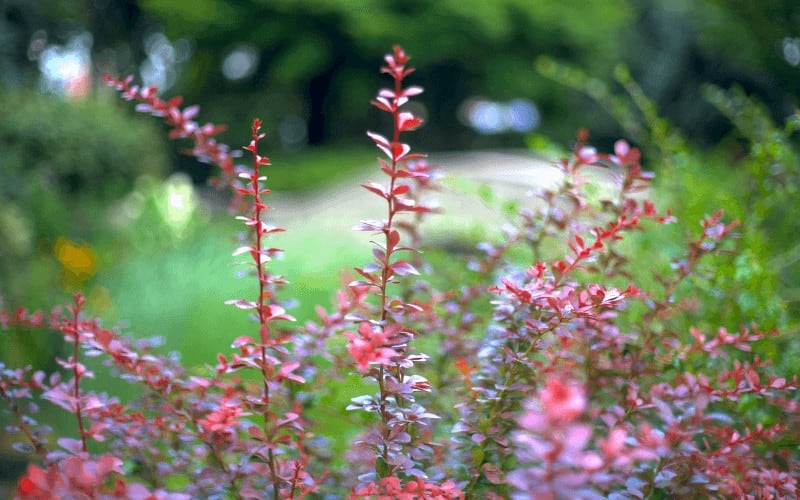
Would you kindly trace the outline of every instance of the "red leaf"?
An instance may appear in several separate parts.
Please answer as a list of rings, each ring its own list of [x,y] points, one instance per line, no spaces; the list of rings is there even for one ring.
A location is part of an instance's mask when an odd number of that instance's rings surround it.
[[[477,367],[469,365],[468,361],[464,358],[459,358],[455,363],[456,369],[464,375],[467,376],[476,371]],[[453,432],[457,432],[454,429]]]
[[[393,177],[396,175],[395,174],[390,165],[384,160],[382,158],[378,158],[378,161],[381,166],[381,170],[388,175]]]
[[[372,182],[366,184],[362,184],[360,185],[369,191],[374,193],[384,198],[388,198],[387,188],[381,184]]]
[[[399,161],[407,157],[408,153],[410,152],[411,148],[408,144],[400,143],[393,143],[391,146],[391,152],[389,155],[394,161]]]
[[[304,383],[305,379],[301,376],[293,373],[293,371],[300,367],[300,363],[295,361],[293,362],[284,363],[279,370],[278,377],[279,379],[283,378],[284,379],[291,380],[300,383]]]
[[[253,339],[247,336],[238,336],[234,341],[231,346],[233,348],[237,348],[241,347],[245,345],[254,345],[257,343]]]
[[[484,476],[490,483],[495,484],[502,484],[506,482],[506,480],[502,471],[498,466],[488,463],[484,463],[481,469]]]
[[[400,240],[400,236],[399,231],[395,230],[390,230],[388,237],[388,247],[387,251],[391,252],[396,246]]]
[[[377,99],[371,101],[372,105],[382,110],[387,112],[392,113],[393,111],[392,107],[388,100],[382,97],[378,97]]]
[[[373,275],[367,272],[361,268],[354,268],[357,272],[365,278],[367,279],[369,284],[375,284],[377,280],[377,278]]]
[[[403,169],[398,169],[394,174],[395,177],[400,178],[416,178],[423,177],[423,178],[428,176],[428,174],[423,172],[414,172]],[[411,156],[422,158],[424,158],[424,155],[410,155],[406,158],[411,160]]]
[[[417,128],[422,124],[422,120],[414,116],[410,113],[406,112],[403,112],[398,114],[398,128],[400,132],[410,131]]]
[[[276,304],[271,304],[266,306],[269,319],[276,319],[291,321],[295,321],[295,317],[288,315],[283,307]]]
[[[401,195],[407,193],[410,189],[411,188],[407,185],[403,184],[404,185],[399,185],[394,188],[391,195],[396,195],[394,196]]]

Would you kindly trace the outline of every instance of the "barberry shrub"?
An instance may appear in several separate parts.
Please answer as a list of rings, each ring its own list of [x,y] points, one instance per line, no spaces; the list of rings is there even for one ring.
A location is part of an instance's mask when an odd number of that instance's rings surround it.
[[[16,498],[300,498],[314,494],[356,498],[788,498],[798,496],[800,425],[796,375],[786,376],[752,351],[779,334],[750,325],[722,325],[711,330],[692,314],[697,289],[709,276],[709,257],[735,251],[736,221],[725,223],[718,212],[684,228],[688,234],[681,254],[637,255],[637,240],[679,223],[669,211],[659,211],[650,199],[652,175],[641,168],[639,151],[618,140],[612,154],[598,154],[581,131],[571,157],[557,163],[563,180],[544,190],[502,230],[500,239],[484,242],[459,274],[447,274],[454,267],[427,260],[421,222],[438,211],[421,196],[438,188],[436,171],[402,139],[423,123],[403,106],[423,89],[405,84],[413,70],[404,51],[398,47],[384,59],[393,87],[380,91],[372,104],[393,118],[391,134],[367,133],[381,152],[377,172],[385,181],[362,184],[367,192],[386,201],[386,213],[355,227],[374,236],[372,256],[337,293],[332,309],[317,307],[317,319],[300,324],[287,312],[288,281],[270,271],[280,228],[268,223],[268,159],[260,151],[261,121],[253,120],[247,166],[237,164],[237,153],[214,139],[223,127],[195,122],[198,107],[181,108],[181,98],[161,100],[155,88],[137,88],[130,79],[105,78],[140,110],[164,119],[171,138],[191,140],[190,154],[220,167],[219,186],[228,186],[247,237],[233,253],[252,271],[254,296],[227,302],[253,316],[252,334],[230,333],[233,352],[222,353],[206,367],[186,369],[175,356],[158,354],[152,342],[130,338],[84,314],[86,299],[78,292],[70,306],[49,312],[0,311],[0,331],[26,330],[30,336],[60,333],[72,349],[56,373],[0,365],[0,395],[10,422],[6,430],[21,437],[14,450],[31,455],[26,473],[16,482]],[[328,437],[320,434],[318,402],[350,373],[361,374],[370,392],[353,398],[348,407],[364,427],[345,458],[331,456]],[[85,389],[82,382],[95,374],[86,366],[86,357],[101,357],[111,375],[142,387],[144,396],[131,402]],[[74,432],[56,437],[36,418],[40,401],[60,407],[75,420]],[[586,173],[599,169],[611,171],[608,194],[587,196]]]

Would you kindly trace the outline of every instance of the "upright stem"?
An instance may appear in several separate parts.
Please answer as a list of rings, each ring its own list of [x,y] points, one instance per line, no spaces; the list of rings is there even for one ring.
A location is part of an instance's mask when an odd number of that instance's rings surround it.
[[[16,420],[16,425],[23,433],[33,447],[36,454],[43,460],[45,460],[47,456],[47,450],[44,446],[42,441],[35,437],[27,425],[25,416],[19,407],[14,398],[3,389],[2,385],[0,385],[0,399],[5,400],[9,405],[10,409]]]
[[[83,452],[87,452],[86,433],[82,418],[82,413],[80,393],[80,380],[82,376],[81,367],[78,362],[80,343],[79,320],[79,315],[84,302],[83,296],[79,294],[75,294],[75,305],[72,309],[73,316],[69,327],[72,332],[74,340],[73,346],[72,363],[74,382],[74,392],[73,396],[75,401],[76,409],[75,413],[76,415]]]
[[[252,153],[253,157],[253,171],[250,177],[254,199],[253,218],[256,238],[254,255],[259,286],[259,291],[257,299],[257,307],[259,322],[261,369],[263,385],[264,421],[264,432],[267,439],[272,439],[272,433],[269,407],[270,403],[270,393],[269,382],[272,376],[267,368],[267,342],[270,336],[270,332],[268,324],[269,318],[267,311],[268,304],[265,304],[266,288],[268,278],[265,268],[263,253],[262,239],[265,233],[262,220],[263,213],[267,207],[262,201],[260,183],[260,166],[264,160],[258,155],[258,141],[262,137],[257,126],[254,122],[253,129]],[[273,485],[273,498],[277,500],[279,496],[279,480],[274,452],[270,447],[267,453],[269,469]]]
[[[390,243],[390,237],[395,211],[394,196],[387,197],[388,211],[388,218],[386,226],[383,231],[386,243],[386,264],[382,270],[381,291],[381,320],[385,322],[387,315],[386,307],[387,297],[387,279],[391,271],[389,266],[391,261],[391,256],[393,249]],[[396,156],[392,154],[391,163],[391,168],[393,175],[390,176],[389,193],[393,193],[396,185],[396,174],[398,162]],[[394,129],[391,144],[398,144],[400,139],[400,129],[399,114],[396,110],[393,114]],[[395,78],[395,95],[401,95],[402,89],[402,78]]]
[[[380,285],[381,303],[381,321],[385,322],[387,318],[387,294],[388,280],[392,273],[391,266],[391,259],[394,248],[391,244],[390,239],[395,211],[394,196],[387,196],[388,219],[384,231],[386,252],[384,265],[382,271],[382,277]],[[388,395],[385,388],[386,367],[381,366],[379,371],[380,405],[381,418],[384,425],[383,433],[385,438],[389,438],[390,430],[388,424],[390,416],[387,406]],[[396,109],[393,115],[393,126],[392,145],[400,143],[400,130],[399,113]],[[393,194],[396,184],[396,176],[398,161],[394,153],[391,159],[391,171],[389,188],[388,192]],[[395,77],[395,96],[401,95],[402,89],[402,77]],[[384,442],[382,453],[384,462],[389,464],[388,447]],[[398,380],[402,380],[403,369],[397,365],[394,374]],[[396,405],[403,407],[401,398],[396,398]]]
[[[251,176],[252,190],[254,198],[253,218],[256,237],[255,246],[255,259],[259,289],[257,300],[257,308],[259,320],[259,333],[261,344],[260,348],[261,356],[261,367],[264,389],[264,404],[268,406],[270,397],[268,384],[269,374],[266,369],[266,342],[269,338],[268,318],[265,312],[265,288],[267,280],[262,254],[262,238],[263,234],[262,223],[263,212],[266,207],[262,202],[259,182],[260,174],[260,165],[257,146],[260,136],[254,126],[252,151],[253,155],[253,172]]]
[[[423,157],[418,154],[410,154],[410,146],[400,142],[401,133],[416,129],[422,121],[409,112],[401,112],[400,108],[413,96],[423,92],[419,87],[402,88],[403,79],[414,70],[405,66],[408,59],[401,47],[395,47],[393,53],[386,56],[387,66],[381,68],[381,72],[389,74],[393,79],[394,84],[391,89],[381,89],[371,104],[392,115],[393,129],[389,138],[368,131],[368,136],[375,142],[379,149],[389,157],[389,161],[380,159],[381,170],[389,177],[388,186],[374,182],[362,186],[384,199],[387,205],[387,219],[378,226],[366,221],[359,229],[372,232],[376,229],[384,234],[384,242],[376,243],[375,262],[369,269],[355,268],[379,296],[377,306],[381,310],[374,312],[374,320],[359,324],[359,333],[345,332],[349,339],[348,349],[358,361],[360,371],[376,381],[379,387],[374,407],[368,410],[377,414],[381,420],[377,431],[383,442],[375,444],[376,472],[379,477],[395,476],[408,467],[397,463],[396,454],[409,452],[415,445],[409,438],[409,428],[415,426],[407,416],[407,393],[398,389],[406,381],[405,372],[414,363],[409,359],[407,344],[412,334],[405,326],[402,316],[410,310],[416,310],[417,306],[389,296],[389,284],[395,282],[398,276],[418,273],[409,262],[393,258],[396,250],[411,250],[407,247],[399,247],[400,233],[395,227],[395,216],[401,213],[421,213],[430,209],[417,206],[414,199],[402,196],[411,191],[411,185],[402,183],[401,178],[427,179],[426,172],[406,170],[407,161]],[[419,386],[411,391],[421,390],[428,381],[419,376]],[[369,368],[369,364],[378,364],[378,367]]]

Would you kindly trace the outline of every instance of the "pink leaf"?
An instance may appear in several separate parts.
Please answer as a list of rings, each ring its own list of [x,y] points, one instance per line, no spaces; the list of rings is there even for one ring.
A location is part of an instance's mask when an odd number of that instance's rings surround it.
[[[407,193],[410,189],[411,188],[407,185],[403,184],[404,185],[399,185],[394,188],[392,192],[392,195],[396,196],[401,195]]]
[[[423,88],[418,86],[410,86],[402,91],[402,95],[408,97],[418,95],[424,92]]]
[[[398,129],[400,132],[411,131],[417,128],[422,124],[422,120],[416,117],[414,117],[412,113],[404,112],[398,114]]]
[[[367,184],[362,184],[360,185],[369,191],[374,193],[384,198],[388,198],[387,190],[386,187],[378,183],[371,182]]]
[[[502,471],[498,466],[488,463],[484,463],[481,469],[484,476],[490,483],[495,484],[502,484],[506,482],[505,476]]]
[[[397,261],[391,265],[391,267],[395,273],[402,276],[410,274],[419,275],[419,273],[414,266],[409,263],[405,261]]]
[[[301,376],[292,372],[300,367],[300,363],[295,361],[293,362],[284,363],[279,370],[278,377],[300,383],[304,383],[305,379]]]
[[[236,256],[240,255],[244,253],[251,252],[255,251],[254,247],[250,246],[243,246],[234,250],[234,251],[231,256]]]
[[[233,305],[238,308],[247,310],[248,309],[256,309],[258,305],[254,302],[242,299],[237,300],[229,300],[224,303],[228,305]]]
[[[60,446],[71,453],[76,454],[80,454],[83,450],[81,441],[76,439],[68,438],[60,438],[56,440]]]

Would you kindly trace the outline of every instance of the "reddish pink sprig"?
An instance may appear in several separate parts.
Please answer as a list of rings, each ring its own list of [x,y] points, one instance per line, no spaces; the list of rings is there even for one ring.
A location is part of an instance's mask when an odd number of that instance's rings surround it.
[[[418,187],[431,175],[426,164],[408,163],[424,157],[411,151],[411,146],[400,141],[401,134],[417,129],[423,122],[410,112],[401,110],[411,97],[421,93],[423,89],[413,86],[404,88],[403,80],[414,71],[407,65],[408,57],[400,47],[395,47],[393,53],[386,56],[387,65],[380,70],[394,79],[394,89],[382,89],[372,102],[373,106],[392,115],[394,125],[391,139],[370,131],[368,135],[389,160],[378,159],[381,170],[388,178],[388,185],[375,182],[361,184],[367,191],[385,200],[387,205],[387,218],[382,221],[363,221],[356,229],[383,234],[383,241],[375,243],[373,264],[354,269],[362,278],[351,283],[350,287],[366,287],[377,295],[379,303],[371,319],[364,318],[359,321],[358,332],[345,331],[349,352],[360,372],[377,383],[379,390],[374,399],[370,396],[355,398],[348,409],[358,409],[377,414],[380,420],[379,427],[362,442],[374,450],[374,473],[363,477],[362,484],[377,478],[422,475],[417,465],[430,447],[427,442],[413,439],[435,416],[415,401],[414,392],[428,392],[432,388],[425,377],[407,374],[410,367],[429,358],[423,354],[410,354],[410,343],[418,333],[407,326],[407,322],[424,309],[404,296],[392,296],[389,285],[397,284],[402,277],[420,274],[408,258],[398,257],[399,252],[417,252],[416,248],[401,245],[400,227],[406,227],[413,243],[419,243],[419,235],[414,224],[404,224],[398,220],[402,214],[420,214],[434,211],[432,207],[417,202],[413,179]]]
[[[196,105],[181,108],[184,99],[179,96],[166,100],[159,98],[157,86],[143,87],[132,85],[134,77],[130,76],[123,79],[103,74],[103,82],[119,91],[123,99],[139,102],[135,110],[162,118],[166,125],[170,127],[168,134],[169,139],[188,139],[192,141],[192,148],[183,151],[187,154],[193,156],[202,162],[217,166],[220,170],[220,176],[211,180],[221,187],[231,187],[235,195],[231,205],[232,209],[237,208],[240,202],[240,185],[235,178],[236,171],[234,159],[239,156],[238,151],[232,151],[228,145],[218,142],[215,137],[226,130],[227,126],[208,123],[201,125],[195,119],[199,113],[200,107]]]
[[[515,433],[514,438],[520,448],[518,454],[523,466],[510,474],[509,481],[518,491],[527,493],[532,498],[544,498],[562,495],[581,497],[593,495],[593,491],[613,483],[622,481],[637,462],[657,460],[666,450],[665,441],[649,432],[647,426],[640,430],[638,439],[625,428],[617,427],[609,430],[604,437],[596,436],[591,427],[584,420],[588,406],[588,397],[585,386],[560,376],[552,376],[546,379],[544,386],[531,401],[519,421],[520,430]]]
[[[414,500],[422,498],[433,500],[464,499],[466,495],[452,482],[446,482],[439,484],[428,482],[419,477],[404,483],[395,477],[388,477],[380,480],[379,482],[360,487],[350,494],[349,499],[364,498],[375,498],[383,500]]]
[[[362,322],[358,328],[358,333],[348,332],[344,332],[344,336],[348,339],[348,349],[360,372],[366,373],[371,365],[390,366],[393,359],[399,356],[399,353],[390,347],[385,347],[390,345],[387,336],[382,329],[375,329],[369,322]]]
[[[121,92],[122,97],[127,100],[134,100],[142,103],[136,106],[137,111],[149,113],[154,116],[163,118],[166,124],[171,127],[167,135],[172,139],[183,138],[190,138],[194,144],[189,152],[200,160],[219,166],[226,180],[234,174],[233,160],[234,156],[227,145],[218,143],[213,137],[226,130],[226,126],[207,123],[201,126],[193,119],[198,115],[200,108],[196,105],[191,106],[181,109],[182,97],[175,97],[166,101],[159,98],[157,94],[158,90],[156,86],[144,87],[132,85],[133,77],[129,76],[124,79],[103,75],[105,83]]]

